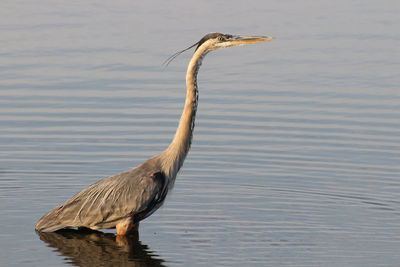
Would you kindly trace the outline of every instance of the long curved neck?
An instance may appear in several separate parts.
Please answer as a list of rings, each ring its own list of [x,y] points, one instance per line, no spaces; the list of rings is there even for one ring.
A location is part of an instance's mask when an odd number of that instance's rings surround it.
[[[177,129],[173,140],[169,146],[162,154],[162,161],[161,163],[164,173],[171,178],[175,179],[177,173],[181,167],[186,156],[190,149],[195,122],[195,118],[198,101],[197,78],[197,74],[203,58],[207,52],[200,47],[194,54],[188,66],[186,76],[186,84],[187,90],[185,104],[179,123],[179,125]]]

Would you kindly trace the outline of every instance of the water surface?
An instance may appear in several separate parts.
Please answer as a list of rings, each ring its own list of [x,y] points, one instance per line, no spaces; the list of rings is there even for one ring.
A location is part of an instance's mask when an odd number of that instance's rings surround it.
[[[6,1],[0,11],[0,170],[0,257],[2,266],[116,266],[145,265],[154,266],[397,266],[400,260],[400,119],[399,8],[397,1],[328,2],[289,3],[278,1],[246,3],[232,1],[229,8],[222,2],[196,2],[196,9],[188,1],[160,2],[151,4],[116,1],[108,4],[79,2],[61,3],[42,0],[34,3],[27,1]],[[245,34],[262,34],[277,37],[273,42],[217,51],[208,55],[199,73],[200,98],[192,149],[164,206],[141,224],[140,237],[115,241],[114,231],[39,235],[34,232],[34,224],[42,215],[88,185],[108,176],[133,167],[166,148],[173,137],[184,101],[184,73],[191,53],[184,54],[164,69],[161,64],[169,55],[192,44],[211,31]]]

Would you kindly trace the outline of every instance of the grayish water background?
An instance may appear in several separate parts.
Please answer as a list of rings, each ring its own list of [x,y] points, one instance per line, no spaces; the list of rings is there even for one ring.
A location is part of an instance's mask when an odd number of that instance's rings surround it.
[[[400,10],[398,1],[229,1],[154,1],[150,4],[131,1],[94,2],[82,1],[1,1],[0,17],[0,266],[31,266],[94,265],[145,265],[188,266],[192,265],[261,266],[398,266],[400,262],[400,70]],[[217,51],[206,58],[199,75],[200,100],[192,149],[164,206],[141,225],[140,242],[132,246],[131,251],[102,236],[86,238],[70,244],[70,252],[55,252],[34,233],[34,223],[46,212],[91,183],[134,166],[165,148],[173,136],[184,101],[184,75],[191,53],[184,54],[165,69],[160,65],[169,55],[195,42],[209,31],[243,34],[262,34],[277,37],[273,42]],[[91,251],[83,256],[79,253],[84,247]]]

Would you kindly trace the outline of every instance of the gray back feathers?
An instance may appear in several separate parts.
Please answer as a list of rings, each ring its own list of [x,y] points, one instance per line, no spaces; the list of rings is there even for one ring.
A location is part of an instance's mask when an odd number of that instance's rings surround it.
[[[62,205],[54,209],[40,219],[36,225],[36,229],[40,231],[49,232],[55,231],[67,227],[85,227],[93,229],[108,228],[113,228],[121,220],[129,216],[136,214],[141,214],[138,218],[143,219],[155,211],[161,204],[157,205],[161,198],[163,202],[167,189],[165,177],[161,174],[160,169],[155,166],[152,159],[135,168],[104,179],[88,187],[75,195]],[[151,210],[147,209],[150,205],[154,208]]]

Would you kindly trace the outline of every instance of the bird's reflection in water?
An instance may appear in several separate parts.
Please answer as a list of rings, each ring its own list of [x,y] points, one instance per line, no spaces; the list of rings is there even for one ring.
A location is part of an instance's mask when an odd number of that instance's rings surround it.
[[[142,245],[138,238],[138,235],[126,237],[117,237],[113,234],[85,229],[76,230],[68,229],[49,233],[37,232],[41,240],[47,243],[48,246],[55,248],[55,251],[59,252],[64,256],[67,263],[77,266],[163,266],[164,260],[160,259],[153,253],[149,249],[147,245]]]

